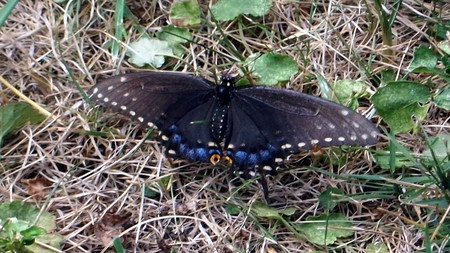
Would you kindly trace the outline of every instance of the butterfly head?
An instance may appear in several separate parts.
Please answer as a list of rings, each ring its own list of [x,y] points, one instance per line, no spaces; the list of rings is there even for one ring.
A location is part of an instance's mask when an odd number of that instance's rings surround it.
[[[220,83],[219,85],[223,87],[225,87],[234,88],[235,86],[236,81],[235,77],[233,77],[229,75],[223,75],[221,78]]]
[[[231,93],[232,91],[235,87],[235,78],[231,76],[227,75],[223,75],[221,78],[219,85],[216,86],[216,98],[218,99],[220,106],[228,106],[232,96]]]

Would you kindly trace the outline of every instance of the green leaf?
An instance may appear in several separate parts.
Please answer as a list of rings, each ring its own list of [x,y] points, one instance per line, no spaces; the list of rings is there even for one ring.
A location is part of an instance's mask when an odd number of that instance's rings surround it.
[[[423,72],[427,70],[431,70],[435,68],[437,63],[438,58],[436,53],[432,50],[429,48],[425,46],[420,46],[415,50],[414,54],[413,59],[411,63],[408,68],[409,71],[419,72],[417,73]],[[422,69],[425,68],[425,70]]]
[[[235,87],[249,85],[251,84],[249,79],[245,78],[241,78],[240,80],[239,78],[239,82],[238,80],[235,85],[237,86]]]
[[[391,155],[387,152],[378,152],[378,153],[374,155],[374,157],[378,165],[382,168],[388,170],[402,168],[409,167],[417,165],[414,161],[411,161],[409,157],[407,157],[400,153],[396,153],[395,156],[393,163],[393,167],[395,168],[391,168]]]
[[[174,25],[168,25],[170,26],[162,27],[161,29],[156,35],[160,40],[167,41],[172,49],[174,54],[178,56],[182,55],[184,53],[184,49],[183,48],[180,44],[185,43],[191,40],[192,40],[192,35],[187,28],[183,28],[172,26]]]
[[[430,94],[429,89],[417,82],[399,81],[397,82],[390,82],[385,87],[381,88],[373,95],[372,100],[373,103],[378,112],[389,125],[391,128],[394,134],[408,131],[414,128],[415,126],[414,120],[422,121],[425,117],[429,107]]]
[[[4,3],[3,3],[1,8],[0,9],[0,27],[3,26],[4,23],[10,15],[16,5],[19,1],[20,0],[9,0]]]
[[[8,243],[14,246],[17,251],[20,247],[25,246],[27,252],[40,252],[45,253],[54,251],[45,246],[46,244],[59,250],[62,239],[62,237],[56,234],[50,234],[49,232],[55,229],[55,217],[45,211],[41,213],[40,210],[33,206],[19,201],[12,201],[14,202],[0,204],[0,227],[4,227],[0,231],[0,241],[10,242]],[[33,243],[35,239],[38,240],[40,244]]]
[[[430,32],[432,32],[432,33],[437,40],[444,40],[448,39],[447,34],[448,31],[450,31],[450,21],[444,22],[441,20],[441,22],[437,22],[431,27]]]
[[[442,41],[438,43],[438,47],[445,53],[448,55],[450,55],[450,41],[448,40],[444,41]]]
[[[335,213],[330,214],[324,214],[317,216],[311,216],[307,218],[305,223],[297,225],[296,228],[305,235],[308,240],[314,243],[321,245],[328,245],[336,242],[338,238],[342,238],[347,237],[353,235],[352,224],[344,215]]]
[[[372,243],[368,244],[364,252],[367,253],[388,253],[390,252],[386,244],[377,242],[376,243]]]
[[[38,237],[38,236],[46,233],[46,230],[42,228],[35,226],[33,226],[21,231],[20,233],[23,237],[21,240],[23,245],[26,246],[32,245],[35,241],[36,237]]]
[[[52,230],[56,227],[55,224],[55,217],[51,215],[51,214],[47,212],[43,212],[40,216],[39,215],[40,210],[33,206],[19,201],[12,201],[14,202],[0,204],[0,226],[2,226],[7,219],[12,218],[16,218],[17,220],[21,220],[26,222],[29,224],[33,224],[38,216],[39,216],[39,220],[35,225],[43,228],[48,231]]]
[[[328,188],[328,189],[320,194],[319,198],[319,202],[322,207],[326,210],[331,211],[344,196],[345,196],[343,191],[339,189],[335,188]]]
[[[42,234],[46,233],[46,230],[40,227],[34,226],[32,226],[26,229],[21,231],[20,234],[26,238],[29,239],[33,239]]]
[[[173,52],[168,42],[155,39],[151,39],[143,37],[137,41],[130,43],[127,53],[130,62],[140,67],[145,66],[143,65],[148,64],[157,68],[161,67],[165,61],[164,56],[173,56]]]
[[[325,77],[319,73],[316,73],[315,76],[319,85],[321,92],[322,98],[329,100],[332,100],[333,98],[333,93],[329,84]]]
[[[254,73],[259,77],[259,83],[267,85],[275,85],[283,81],[287,81],[292,76],[298,72],[298,66],[296,62],[291,57],[272,53],[268,53],[263,55],[256,60],[253,69]]]
[[[192,40],[192,35],[187,28],[183,28],[177,27],[173,25],[169,25],[169,26],[162,27],[160,31],[157,33],[157,37],[161,40],[167,41],[168,42],[172,44],[173,43],[185,43],[191,40]]]
[[[265,218],[278,219],[282,219],[282,215],[292,216],[297,210],[296,208],[288,208],[283,210],[279,210],[271,207],[261,202],[255,202],[252,206],[252,211],[254,211],[255,212],[257,216]]]
[[[226,213],[230,214],[231,215],[237,215],[241,212],[239,207],[237,205],[233,204],[227,204],[225,208]]]
[[[120,52],[122,48],[120,43],[124,40],[126,32],[124,25],[124,13],[126,8],[125,7],[125,0],[117,0],[115,5],[114,18],[114,26],[115,32],[114,39],[111,40],[111,51],[114,59],[118,59]]]
[[[24,102],[19,102],[17,103],[10,103],[4,106],[0,107],[0,146],[2,145],[4,138],[18,128],[23,127],[26,123],[37,124],[42,122],[46,117],[33,108],[28,104]]]
[[[396,81],[396,74],[394,70],[390,68],[389,69],[383,70],[381,73],[381,80],[382,80],[384,84],[391,82]]]
[[[8,218],[1,219],[0,222],[2,222],[2,229],[0,232],[0,238],[3,238],[16,239],[18,234],[20,234],[20,232],[25,230],[31,226],[29,221],[25,221],[20,219],[18,219],[15,217],[6,217]]]
[[[365,89],[365,83],[357,81],[348,79],[340,80],[335,82],[332,86],[333,92],[334,90],[334,95],[332,100],[336,102],[356,110],[359,106],[358,99],[362,97],[366,94]]]
[[[219,21],[228,21],[233,19],[242,14],[247,15],[251,15],[256,17],[265,15],[270,9],[272,5],[272,0],[220,0],[210,8],[215,19]]]
[[[154,190],[146,185],[144,187],[144,196],[148,198],[153,199],[158,196],[159,192],[155,190]]]
[[[124,253],[126,252],[124,248],[123,244],[120,239],[121,238],[114,238],[113,243],[114,247],[116,251],[116,253]]]
[[[39,241],[39,244],[35,243],[26,247],[27,251],[29,252],[50,253],[55,253],[55,251],[54,250],[50,248],[45,246],[46,245],[56,249],[60,249],[61,247],[61,243],[63,239],[63,237],[57,234],[51,233],[47,233],[37,237],[36,240]]]
[[[181,27],[200,24],[201,20],[200,18],[201,12],[201,11],[198,4],[196,0],[183,0],[185,1],[180,1],[173,4],[170,11],[170,17],[173,23],[177,25],[178,26],[183,26]]]
[[[429,158],[429,160],[433,160],[432,158],[432,154],[431,149],[438,160],[440,162],[448,162],[448,160],[450,156],[450,134],[440,133],[433,137],[430,137],[430,146],[427,146],[424,151],[422,155]]]
[[[441,89],[437,96],[434,99],[434,101],[438,107],[448,110],[450,110],[450,88],[448,87],[444,87],[446,88]]]

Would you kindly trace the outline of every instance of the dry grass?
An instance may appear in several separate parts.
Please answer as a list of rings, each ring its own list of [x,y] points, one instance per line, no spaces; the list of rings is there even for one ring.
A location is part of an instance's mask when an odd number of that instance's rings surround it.
[[[63,252],[113,252],[108,246],[110,237],[120,236],[128,252],[164,252],[171,247],[179,252],[303,252],[320,248],[294,235],[278,222],[268,219],[259,219],[245,214],[253,203],[263,198],[257,184],[250,184],[232,195],[227,170],[207,165],[167,160],[157,142],[143,138],[146,133],[124,118],[106,112],[97,117],[106,121],[104,125],[98,125],[93,112],[82,99],[75,83],[86,90],[98,80],[112,74],[118,68],[124,71],[136,69],[122,58],[114,59],[105,45],[113,35],[114,1],[72,1],[67,5],[48,0],[21,0],[2,29],[0,35],[0,74],[32,100],[42,105],[63,123],[48,119],[39,126],[27,126],[9,140],[1,150],[0,201],[23,200],[44,208],[56,216],[58,227],[55,232],[64,236]],[[273,49],[297,59],[301,72],[292,79],[291,86],[311,93],[318,91],[316,79],[311,79],[311,73],[321,74],[328,81],[348,78],[371,84],[368,72],[378,73],[389,67],[404,75],[416,46],[436,43],[426,34],[433,4],[405,0],[392,29],[395,35],[395,44],[388,48],[381,43],[381,31],[374,7],[363,2],[338,0],[319,2],[315,14],[310,15],[312,2],[277,1],[263,22],[272,32],[256,29],[257,35],[240,31],[236,21],[221,26],[228,38],[235,41],[244,57]],[[411,221],[424,222],[427,208],[396,200],[375,198],[349,201],[339,205],[339,210],[352,220],[355,236],[327,249],[342,252],[364,252],[369,243],[385,243],[391,252],[410,252],[424,249],[424,233]],[[330,186],[340,188],[350,195],[364,192],[364,186],[298,166],[271,179],[270,186],[274,208],[297,207],[296,215],[288,218],[294,223],[301,223],[305,217],[324,213],[318,202],[318,195]],[[166,69],[191,72],[211,77],[213,72],[225,70],[238,59],[211,34],[220,35],[211,23],[194,32],[194,40],[199,44],[186,44],[186,53],[181,60],[171,59]],[[168,7],[171,1],[131,1],[131,9],[151,34],[168,23]],[[337,173],[362,174],[378,174],[369,151],[353,152],[346,165],[338,168],[325,164],[316,164]],[[49,186],[32,196],[24,179],[37,178]],[[0,85],[1,105],[18,100],[16,95]],[[423,148],[414,136],[400,136],[398,140],[413,144],[414,152]],[[428,125],[448,124],[444,115],[435,113]],[[224,208],[231,202],[244,211],[232,216]],[[130,41],[138,36],[131,22],[126,20]],[[86,130],[107,132],[107,138],[86,134]],[[449,3],[440,3],[444,16],[448,22]],[[145,185],[157,193],[156,197],[145,197]],[[294,165],[309,164],[309,159],[302,156]],[[253,27],[251,19],[242,18],[247,27]],[[402,182],[383,182],[390,185]]]

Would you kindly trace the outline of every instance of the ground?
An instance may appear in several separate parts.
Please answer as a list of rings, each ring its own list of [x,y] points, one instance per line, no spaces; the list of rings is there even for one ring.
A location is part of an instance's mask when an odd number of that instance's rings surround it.
[[[172,1],[134,1],[127,3],[133,17],[126,13],[123,24],[125,35],[116,56],[111,51],[111,38],[115,36],[115,1],[73,1],[21,0],[0,29],[0,74],[19,91],[14,91],[1,84],[0,89],[0,105],[25,100],[16,94],[20,93],[49,112],[47,119],[39,124],[29,124],[19,129],[7,138],[0,150],[0,201],[22,200],[47,211],[56,217],[56,228],[52,232],[63,236],[62,252],[113,252],[111,238],[119,237],[127,252],[305,252],[318,250],[336,252],[369,252],[370,248],[380,244],[381,252],[412,252],[431,247],[437,252],[446,245],[446,241],[433,241],[434,237],[426,233],[424,224],[430,224],[446,217],[435,205],[419,204],[401,196],[403,190],[410,187],[423,188],[423,198],[442,194],[438,188],[398,180],[391,172],[381,168],[374,157],[390,145],[384,131],[390,128],[374,110],[369,98],[383,85],[375,77],[390,69],[397,78],[406,76],[415,50],[421,45],[437,49],[437,40],[431,35],[432,24],[450,22],[450,4],[444,1],[401,1],[400,8],[395,9],[397,2],[383,1],[386,12],[377,9],[376,1],[274,1],[270,11],[262,17],[242,16],[231,21],[214,23],[209,12],[211,2],[200,1],[202,24],[190,27],[192,42],[182,44],[183,54],[179,57],[168,58],[160,69],[197,74],[212,80],[232,65],[252,59],[258,54],[273,52],[289,56],[297,62],[299,71],[281,86],[319,96],[323,91],[323,84],[348,79],[362,82],[367,89],[356,110],[361,113],[375,112],[371,119],[383,132],[379,144],[369,148],[325,149],[303,152],[290,158],[285,169],[269,180],[270,200],[266,206],[263,194],[257,182],[251,181],[236,185],[230,182],[227,167],[170,159],[165,156],[154,131],[140,128],[137,123],[106,109],[98,110],[89,105],[83,94],[99,80],[116,73],[146,68],[129,63],[123,46],[139,37],[143,28],[152,37],[163,27],[175,22],[168,17]],[[351,236],[341,237],[327,246],[315,243],[289,229],[306,223],[306,218],[330,212],[342,214],[351,222]],[[422,124],[431,137],[440,131],[448,131],[449,112],[432,106]],[[416,155],[424,151],[424,140],[417,132],[409,131],[396,135],[395,139]],[[327,210],[318,202],[321,194],[332,187],[341,190],[343,197],[332,210]],[[254,211],[258,204],[278,211],[295,210],[280,220]],[[423,172],[413,166],[402,168],[412,175],[422,176]],[[428,76],[410,74],[409,80],[421,82]],[[430,78],[437,88],[447,85],[446,81]],[[397,13],[389,25],[383,14]],[[374,182],[368,178],[375,175],[380,176]],[[225,36],[229,43],[222,43]]]

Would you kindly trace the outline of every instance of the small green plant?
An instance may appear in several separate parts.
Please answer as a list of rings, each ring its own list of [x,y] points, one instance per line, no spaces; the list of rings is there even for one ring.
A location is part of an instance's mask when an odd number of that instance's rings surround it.
[[[54,252],[43,246],[46,245],[56,249],[60,247],[61,240],[61,236],[48,233],[55,228],[55,217],[47,212],[40,213],[40,210],[33,206],[19,201],[12,201],[14,202],[0,204],[0,252],[40,252],[38,253]],[[37,239],[41,243],[39,244],[34,243]]]

